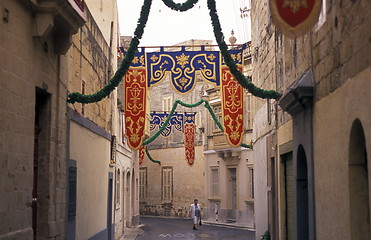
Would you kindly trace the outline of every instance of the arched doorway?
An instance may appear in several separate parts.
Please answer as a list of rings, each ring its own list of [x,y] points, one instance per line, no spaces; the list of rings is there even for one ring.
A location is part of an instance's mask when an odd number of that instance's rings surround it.
[[[304,240],[309,239],[309,226],[308,203],[308,177],[307,160],[305,151],[302,145],[299,145],[297,153],[297,176],[296,183],[297,197],[296,201],[297,205],[297,239]]]
[[[350,215],[350,221],[351,239],[371,239],[370,228],[370,209],[369,196],[368,173],[367,151],[364,131],[361,123],[359,119],[358,119],[353,122],[351,130],[349,142],[349,193]]]

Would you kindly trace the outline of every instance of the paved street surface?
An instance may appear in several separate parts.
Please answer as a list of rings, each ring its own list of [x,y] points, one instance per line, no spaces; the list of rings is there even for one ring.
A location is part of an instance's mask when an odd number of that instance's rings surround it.
[[[189,240],[195,240],[199,239],[204,240],[238,240],[242,239],[247,240],[255,240],[255,232],[250,231],[246,230],[227,227],[208,225],[203,224],[203,225],[198,227],[200,230],[193,230],[192,227],[193,226],[191,220],[177,219],[161,218],[141,217],[141,221],[143,226],[140,228],[144,231],[135,239],[142,240],[159,240],[157,239],[166,240],[174,239]]]

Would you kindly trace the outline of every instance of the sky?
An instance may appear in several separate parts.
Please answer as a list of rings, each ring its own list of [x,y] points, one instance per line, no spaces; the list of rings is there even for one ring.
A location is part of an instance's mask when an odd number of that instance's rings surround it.
[[[191,9],[185,12],[181,12],[175,11],[169,8],[160,0],[152,0],[152,5],[148,21],[142,38],[139,45],[140,47],[147,46],[170,46],[192,39],[212,40],[215,45],[216,43],[207,6],[207,0],[201,0]],[[226,43],[229,44],[228,40],[231,35],[231,31],[234,30],[234,35],[237,39],[237,44],[241,44],[251,40],[249,34],[250,30],[248,18],[241,18],[240,8],[247,7],[248,9],[250,0],[216,0],[216,6],[223,32],[226,39]],[[140,14],[140,10],[144,0],[118,0],[119,22],[121,36],[132,36],[135,30]],[[177,3],[182,3],[187,0],[173,0]]]

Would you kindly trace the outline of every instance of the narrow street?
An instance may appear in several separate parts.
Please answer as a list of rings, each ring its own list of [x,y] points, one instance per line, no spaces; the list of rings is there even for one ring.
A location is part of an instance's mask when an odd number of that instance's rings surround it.
[[[169,239],[182,239],[186,240],[190,239],[194,240],[199,239],[206,240],[210,239],[211,240],[237,240],[242,239],[247,240],[251,240],[255,239],[255,232],[247,230],[218,226],[207,225],[203,224],[204,225],[198,227],[198,230],[193,230],[191,220],[177,219],[159,218],[145,217],[141,217],[141,221],[143,226],[141,227],[144,232],[135,239],[142,240]]]

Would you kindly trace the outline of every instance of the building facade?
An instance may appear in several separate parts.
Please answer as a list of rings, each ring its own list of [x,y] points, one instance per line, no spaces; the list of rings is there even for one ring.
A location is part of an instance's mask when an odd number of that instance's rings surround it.
[[[189,218],[189,208],[195,198],[197,198],[202,207],[205,202],[203,174],[204,174],[203,137],[202,120],[205,114],[203,105],[192,108],[187,108],[179,105],[176,111],[178,114],[191,113],[195,113],[195,159],[193,164],[189,164],[186,159],[184,134],[174,129],[170,135],[166,137],[160,136],[147,146],[148,151],[153,159],[161,162],[161,164],[154,163],[146,155],[140,167],[140,210],[141,214],[146,215],[182,217]],[[149,89],[150,101],[150,111],[160,113],[170,112],[176,100],[180,100],[188,104],[193,104],[200,101],[207,84],[202,81],[200,77],[197,77],[195,88],[188,94],[179,94],[170,87],[170,77],[168,75],[163,82],[157,84]],[[185,50],[200,50],[200,45],[210,45],[212,41],[204,40],[190,40],[181,43],[173,47],[165,48],[166,51],[180,51],[180,46],[186,46]],[[149,135],[153,135],[159,128],[155,128]]]
[[[69,169],[68,195],[69,205],[68,211],[67,234],[72,239],[113,239],[115,226],[115,204],[114,197],[117,190],[115,164],[115,142],[116,131],[115,127],[117,94],[114,92],[99,102],[87,104],[79,103],[68,104],[68,124],[69,128],[68,139],[69,149],[68,153]],[[89,95],[94,93],[107,84],[117,66],[118,21],[116,1],[106,1],[104,7],[100,7],[100,1],[86,1],[85,10],[85,24],[72,39],[72,46],[67,54],[70,59],[68,67],[69,71],[69,83],[68,88],[69,92],[78,92]]]
[[[134,151],[129,148],[125,134],[125,129],[124,97],[124,85],[122,80],[117,88],[117,98],[116,102],[117,106],[115,113],[115,142],[114,146],[116,153],[114,162],[115,172],[115,212],[114,216],[115,226],[115,239],[120,239],[125,233],[127,228],[131,228],[139,225],[140,221],[139,216],[139,195],[138,191],[139,185],[138,181],[139,171],[139,165],[137,151]],[[125,37],[120,36],[120,46],[126,48],[124,41]],[[118,63],[120,66],[123,55],[120,54]],[[128,38],[127,42],[130,42],[131,38]]]
[[[0,51],[3,58],[1,66],[1,87],[3,103],[1,109],[1,120],[4,124],[1,128],[1,164],[3,172],[1,179],[0,239],[118,239],[122,237],[126,227],[131,227],[139,223],[138,197],[135,197],[137,181],[133,154],[123,142],[122,131],[122,113],[118,107],[116,90],[100,102],[89,104],[67,104],[67,94],[73,92],[93,94],[107,84],[117,67],[118,25],[117,1],[70,0],[60,1],[20,1],[1,1],[0,6],[3,15],[0,31],[1,38]],[[14,50],[18,48],[22,48],[21,53]]]
[[[256,217],[256,240],[268,229],[272,239],[370,239],[370,173],[371,167],[367,159],[370,159],[370,143],[371,133],[369,116],[371,111],[364,103],[369,102],[370,77],[371,77],[369,36],[371,31],[367,23],[371,17],[369,9],[370,1],[322,1],[322,10],[317,23],[308,33],[294,39],[287,38],[272,24],[267,2],[253,1],[252,6],[252,25],[256,26],[252,31],[253,67],[253,82],[261,88],[277,90],[283,94],[279,101],[255,100],[256,112],[254,122],[254,149],[256,177],[256,203],[255,211]]]
[[[0,118],[2,123],[0,128],[1,138],[1,169],[0,204],[1,208],[0,239],[66,239],[67,199],[67,137],[68,130],[66,100],[68,87],[68,63],[69,59],[66,54],[71,45],[71,35],[76,34],[85,21],[85,16],[82,8],[74,1],[30,1],[26,0],[16,1],[6,0],[1,2],[0,6],[3,16],[0,25],[0,52],[1,56],[0,72],[2,99]]]
[[[226,137],[205,109],[203,122],[205,139],[203,155],[205,159],[205,175],[204,179],[205,183],[205,220],[212,222],[228,223],[245,227],[251,229],[255,229],[254,210],[254,159],[252,150],[244,147],[231,147],[228,142]],[[244,91],[244,136],[242,142],[249,144],[252,142],[253,125],[252,121],[253,117],[252,100],[252,96],[248,92]],[[222,108],[220,88],[212,87],[206,90],[210,104],[219,122],[222,123]],[[251,64],[250,43],[247,43],[247,48],[244,50],[243,71],[246,76],[251,76]]]

